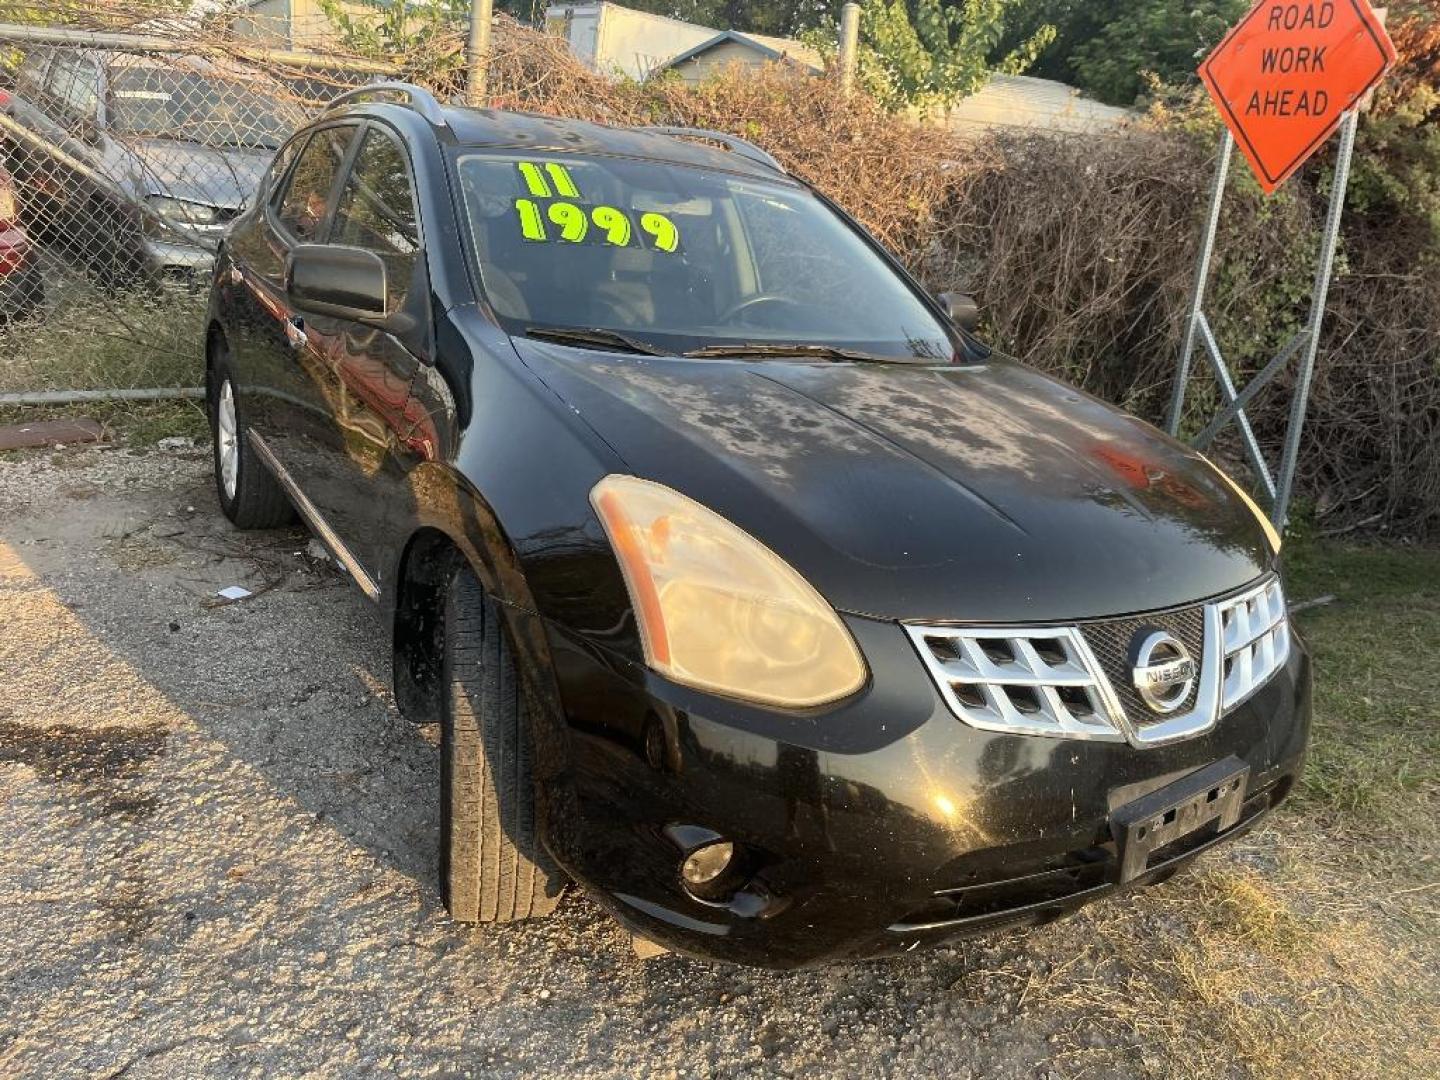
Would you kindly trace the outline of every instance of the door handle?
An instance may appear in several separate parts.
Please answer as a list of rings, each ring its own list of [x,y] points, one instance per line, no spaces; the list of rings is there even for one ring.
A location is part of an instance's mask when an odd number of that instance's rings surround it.
[[[302,316],[289,316],[285,321],[285,335],[292,348],[299,349],[309,341],[304,328],[304,320]]]

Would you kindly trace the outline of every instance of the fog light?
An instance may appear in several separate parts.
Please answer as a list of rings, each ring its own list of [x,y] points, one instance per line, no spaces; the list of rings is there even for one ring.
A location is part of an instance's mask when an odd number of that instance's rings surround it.
[[[685,860],[682,866],[682,877],[687,884],[694,886],[702,886],[713,882],[729,868],[734,855],[734,844],[728,840],[708,844],[694,850]]]

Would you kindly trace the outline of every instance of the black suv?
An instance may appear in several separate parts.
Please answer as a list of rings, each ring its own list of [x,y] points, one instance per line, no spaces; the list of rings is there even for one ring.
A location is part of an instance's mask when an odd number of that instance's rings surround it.
[[[691,953],[776,967],[892,953],[995,927],[1042,922],[1114,890],[1161,879],[1199,852],[1249,827],[1286,796],[1302,763],[1310,715],[1309,660],[1290,626],[1278,574],[1278,537],[1244,494],[1202,457],[1134,418],[982,346],[957,324],[958,302],[931,298],[859,226],[753,145],[712,132],[613,128],[534,115],[448,108],[414,87],[390,84],[351,95],[284,145],[217,257],[206,354],[219,501],[239,527],[279,526],[297,510],[374,603],[393,638],[395,697],[409,718],[442,724],[442,894],[457,920],[502,921],[550,912],[568,875],[639,934]]]

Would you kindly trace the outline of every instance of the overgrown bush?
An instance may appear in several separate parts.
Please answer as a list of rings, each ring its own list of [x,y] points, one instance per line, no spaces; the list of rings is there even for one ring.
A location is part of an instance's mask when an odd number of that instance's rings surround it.
[[[696,88],[666,78],[641,84],[602,78],[577,62],[563,41],[504,19],[496,32],[490,91],[494,105],[609,123],[688,125],[731,132],[763,144],[788,167],[846,207],[933,289],[958,288],[978,296],[991,342],[1156,422],[1162,419],[1172,384],[1218,129],[1211,106],[1184,95],[1161,106],[1131,132],[1105,137],[997,134],[970,142],[898,119],[862,93],[845,100],[834,83],[778,66],[730,71]],[[1414,536],[1440,534],[1440,103],[1440,36],[1432,0],[1400,6],[1391,21],[1405,60],[1362,125],[1353,189],[1324,331],[1299,470],[1301,506],[1321,531],[1365,529]],[[1238,161],[1224,215],[1207,310],[1225,351],[1245,380],[1278,350],[1303,322],[1331,172],[1324,154],[1274,197],[1264,197]],[[427,57],[452,57],[445,65],[400,57],[447,99],[459,91],[461,34],[437,23],[426,43]],[[1273,461],[1279,459],[1294,367],[1259,395],[1252,409],[1257,435]],[[1196,364],[1185,424],[1193,432],[1219,405],[1214,380],[1202,358]],[[1229,461],[1239,461],[1233,438],[1218,447]],[[217,37],[218,52],[235,45]]]
[[[493,71],[500,105],[617,123],[691,124],[752,138],[853,213],[931,287],[969,290],[979,299],[989,339],[1001,348],[1156,422],[1162,421],[1171,392],[1219,129],[1211,107],[1191,97],[1156,112],[1138,130],[1111,138],[997,134],[969,143],[898,121],[861,96],[845,103],[835,88],[782,69],[734,71],[692,90],[676,82],[616,85],[576,65],[561,43],[516,28],[505,33]],[[1321,530],[1369,530],[1419,536],[1440,531],[1440,241],[1432,227],[1440,206],[1431,189],[1405,179],[1436,137],[1435,116],[1416,117],[1404,111],[1436,90],[1432,80],[1409,80],[1407,66],[1364,124],[1352,199],[1326,318],[1298,474],[1300,506]],[[1263,197],[1238,160],[1225,207],[1207,308],[1217,335],[1243,382],[1280,349],[1305,320],[1332,165],[1324,154],[1275,196]],[[1278,463],[1294,379],[1294,364],[1257,398],[1250,412],[1263,448]],[[1185,424],[1196,431],[1220,405],[1216,384],[1203,358],[1197,356]],[[1217,447],[1228,462],[1242,460],[1233,437],[1223,435]]]

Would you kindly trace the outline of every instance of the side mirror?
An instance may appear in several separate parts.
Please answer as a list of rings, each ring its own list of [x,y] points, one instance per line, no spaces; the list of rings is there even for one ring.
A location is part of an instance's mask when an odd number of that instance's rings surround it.
[[[943,310],[954,324],[967,331],[974,331],[978,325],[978,306],[974,298],[968,295],[954,292],[944,292],[937,294],[936,298]]]
[[[284,277],[286,291],[296,308],[314,313],[376,324],[385,323],[387,316],[387,276],[385,263],[375,253],[361,248],[326,245],[303,244],[295,247],[287,258]]]

